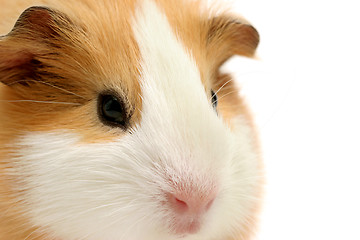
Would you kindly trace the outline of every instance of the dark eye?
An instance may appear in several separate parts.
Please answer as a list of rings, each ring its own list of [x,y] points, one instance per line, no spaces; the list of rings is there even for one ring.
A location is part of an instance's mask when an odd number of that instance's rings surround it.
[[[128,121],[126,111],[123,102],[113,95],[109,94],[103,94],[105,95],[100,95],[98,101],[98,114],[100,119],[104,124],[112,126],[116,126],[124,128],[126,127]]]
[[[218,104],[218,99],[216,94],[212,89],[211,91],[211,101],[214,109],[216,109]]]

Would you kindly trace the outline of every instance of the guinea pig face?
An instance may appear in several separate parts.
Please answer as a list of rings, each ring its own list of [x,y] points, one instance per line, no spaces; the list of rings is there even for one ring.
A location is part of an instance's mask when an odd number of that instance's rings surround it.
[[[18,203],[19,216],[27,220],[33,233],[64,240],[84,239],[89,240],[168,240],[173,239],[196,240],[225,240],[246,238],[252,230],[260,191],[259,164],[255,136],[245,110],[229,77],[219,73],[218,67],[233,54],[252,55],[257,43],[257,36],[254,29],[231,18],[202,16],[199,9],[182,3],[146,0],[112,5],[89,1],[98,17],[88,11],[81,16],[86,20],[73,19],[77,8],[66,14],[45,8],[33,8],[24,13],[11,33],[0,41],[0,51],[13,51],[12,55],[0,62],[0,70],[4,87],[2,99],[7,99],[2,111],[4,124],[3,138],[8,138],[6,150],[2,150],[8,159],[0,159],[9,167],[5,172],[13,186],[12,198]],[[47,34],[47,41],[38,41],[39,28],[41,34]],[[122,17],[120,7],[127,8]],[[104,4],[101,11],[96,4]],[[179,11],[172,9],[175,4]]]

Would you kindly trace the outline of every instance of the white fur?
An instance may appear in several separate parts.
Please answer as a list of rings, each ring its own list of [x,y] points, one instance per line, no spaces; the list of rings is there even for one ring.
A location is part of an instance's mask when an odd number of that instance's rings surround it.
[[[35,225],[45,226],[53,232],[54,236],[64,240],[167,240],[178,239],[169,230],[172,214],[166,206],[164,192],[172,191],[172,187],[168,180],[206,190],[215,185],[220,191],[212,207],[206,215],[200,233],[182,238],[186,240],[225,240],[239,229],[240,225],[244,223],[253,204],[258,179],[257,166],[257,157],[252,141],[253,137],[250,129],[240,117],[233,133],[216,114],[209,102],[210,93],[205,93],[195,61],[177,38],[164,15],[152,1],[146,0],[137,10],[134,20],[133,30],[141,52],[142,62],[142,88],[143,106],[141,123],[134,128],[133,134],[128,134],[111,143],[80,143],[80,137],[76,132],[62,131],[43,133],[29,133],[19,140],[19,149],[13,160],[16,171],[23,180],[22,185],[26,192],[25,198],[27,213]]]

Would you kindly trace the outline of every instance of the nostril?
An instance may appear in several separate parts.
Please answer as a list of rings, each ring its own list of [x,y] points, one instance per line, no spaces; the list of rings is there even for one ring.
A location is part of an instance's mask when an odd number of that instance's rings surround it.
[[[179,207],[185,210],[188,208],[188,204],[184,201],[179,199],[180,198],[175,197],[175,201],[178,206]]]
[[[209,210],[212,205],[214,201],[214,199],[211,200],[207,203],[205,208],[207,212]]]
[[[186,202],[179,199],[175,197],[175,199],[176,203],[180,205],[187,206]]]
[[[187,203],[179,197],[174,195],[170,194],[169,199],[169,201],[172,206],[176,212],[183,213],[187,211],[189,207]]]
[[[180,214],[188,213],[191,214],[195,214],[195,215],[203,213],[209,210],[213,204],[215,198],[211,198],[210,196],[206,198],[197,196],[190,196],[183,194],[170,194],[170,193],[166,196],[168,196],[168,201],[172,209],[176,212]]]

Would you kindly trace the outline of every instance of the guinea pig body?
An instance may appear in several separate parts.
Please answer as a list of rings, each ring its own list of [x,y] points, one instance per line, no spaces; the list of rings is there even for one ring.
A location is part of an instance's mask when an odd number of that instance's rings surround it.
[[[0,44],[0,110],[0,240],[50,240],[231,240],[250,239],[256,224],[256,215],[259,207],[262,187],[261,164],[256,136],[251,118],[230,75],[220,73],[219,67],[233,55],[253,56],[258,42],[258,35],[255,29],[242,19],[230,14],[205,11],[200,1],[157,0],[113,0],[41,1],[35,2],[1,0],[0,17],[8,19],[0,28],[1,33]]]

